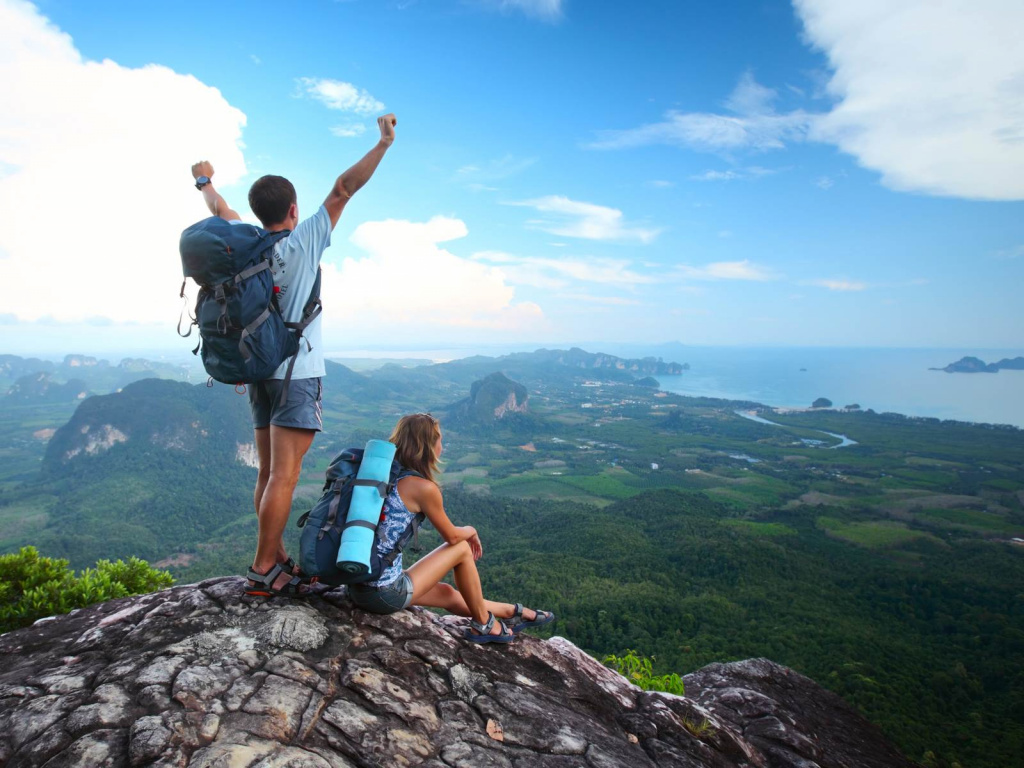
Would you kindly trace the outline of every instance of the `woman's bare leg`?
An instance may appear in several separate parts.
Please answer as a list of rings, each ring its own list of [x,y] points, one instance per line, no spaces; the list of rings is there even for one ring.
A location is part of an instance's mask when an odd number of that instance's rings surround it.
[[[413,593],[412,604],[422,605],[421,599],[436,589],[441,579],[452,570],[464,612],[459,614],[468,616],[481,624],[485,624],[491,611],[483,597],[479,576],[469,543],[464,541],[455,545],[443,544],[421,559],[406,571],[413,583]],[[500,634],[502,629],[496,623],[491,633]]]
[[[441,582],[419,598],[414,599],[414,604],[429,607],[442,608],[456,615],[465,616],[470,616],[471,613],[461,593],[455,588],[445,583]],[[485,599],[486,610],[492,613],[499,619],[511,619],[514,613],[514,604],[495,602]],[[524,620],[529,621],[536,619],[536,612],[531,609],[524,607]]]

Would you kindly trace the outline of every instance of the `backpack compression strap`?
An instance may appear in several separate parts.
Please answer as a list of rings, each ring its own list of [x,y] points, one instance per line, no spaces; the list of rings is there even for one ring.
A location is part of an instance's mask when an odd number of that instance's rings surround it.
[[[304,331],[322,312],[322,305],[320,294],[322,271],[318,266],[317,276],[302,313],[302,319],[298,322],[284,322],[285,327],[296,332],[299,342],[306,341],[308,351],[313,350],[308,340],[303,338]],[[301,345],[290,359],[278,398],[278,403],[287,403],[288,392],[294,366],[297,360]]]

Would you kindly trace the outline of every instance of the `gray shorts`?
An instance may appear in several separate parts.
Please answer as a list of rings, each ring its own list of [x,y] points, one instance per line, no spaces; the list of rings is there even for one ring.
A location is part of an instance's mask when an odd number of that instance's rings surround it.
[[[322,431],[322,381],[319,377],[304,379],[292,379],[289,384],[287,403],[278,402],[284,380],[270,379],[251,384],[248,389],[254,428],[259,429],[276,426]]]
[[[404,572],[399,578],[390,584],[382,587],[376,587],[358,584],[350,585],[348,589],[349,596],[357,607],[369,612],[379,614],[390,614],[406,608],[411,603],[414,592],[414,588],[411,578]]]

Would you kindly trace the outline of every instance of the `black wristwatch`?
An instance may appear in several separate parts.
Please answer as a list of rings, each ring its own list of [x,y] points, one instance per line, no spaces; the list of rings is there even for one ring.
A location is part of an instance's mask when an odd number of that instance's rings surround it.
[[[211,180],[208,176],[202,175],[197,178],[195,183],[196,189],[202,190],[203,187],[211,182]]]

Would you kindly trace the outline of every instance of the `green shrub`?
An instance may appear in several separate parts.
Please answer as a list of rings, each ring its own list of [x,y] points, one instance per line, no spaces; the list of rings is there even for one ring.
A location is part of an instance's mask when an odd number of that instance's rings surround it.
[[[127,562],[100,560],[93,569],[86,569],[77,576],[68,566],[68,560],[41,557],[35,547],[27,546],[15,553],[0,556],[0,633],[30,625],[40,618],[64,613],[99,602],[153,591],[171,586],[174,580],[168,572],[156,570],[144,561],[132,556]]]
[[[635,651],[627,649],[622,657],[611,654],[603,658],[603,663],[625,677],[643,690],[666,692],[680,696],[684,695],[684,684],[680,676],[674,673],[660,676],[654,676],[653,671],[652,659],[638,655]]]

